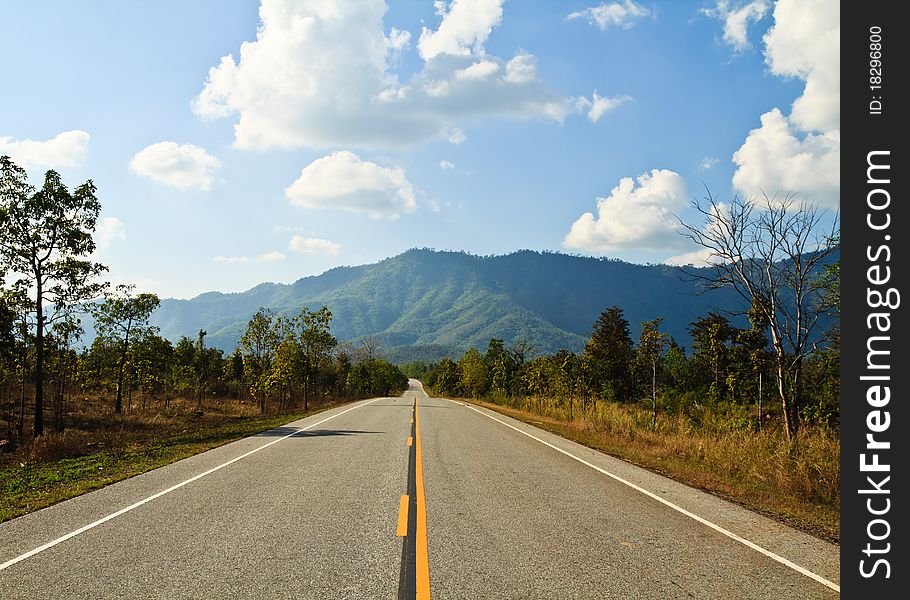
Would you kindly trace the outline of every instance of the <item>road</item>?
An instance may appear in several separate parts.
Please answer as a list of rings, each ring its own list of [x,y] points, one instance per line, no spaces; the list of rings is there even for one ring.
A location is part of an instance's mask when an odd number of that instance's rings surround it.
[[[449,400],[428,398],[414,379],[404,397],[374,399],[340,407],[216,449],[0,525],[0,598],[27,598],[397,598],[402,571],[403,545],[415,538],[428,563],[430,591],[433,599],[556,598],[835,598],[839,574],[837,547],[724,501],[496,413]],[[410,518],[407,538],[396,537],[403,495],[409,495],[408,456],[417,449],[424,522]],[[416,397],[419,435],[409,446]]]

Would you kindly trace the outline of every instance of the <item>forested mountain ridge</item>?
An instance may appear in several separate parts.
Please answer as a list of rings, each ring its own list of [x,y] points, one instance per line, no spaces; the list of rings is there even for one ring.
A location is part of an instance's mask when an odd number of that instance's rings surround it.
[[[636,265],[619,261],[531,251],[484,257],[458,252],[415,249],[373,264],[338,268],[288,284],[264,283],[242,293],[207,292],[189,300],[164,299],[152,318],[164,337],[194,336],[200,328],[208,331],[208,342],[227,351],[233,350],[253,313],[261,306],[293,316],[305,305],[313,309],[326,304],[333,313],[332,331],[342,341],[374,335],[392,359],[429,358],[461,352],[472,346],[483,348],[492,337],[504,339],[507,345],[528,339],[538,352],[552,352],[562,348],[579,351],[601,311],[614,304],[622,307],[636,337],[642,322],[662,315],[666,329],[680,344],[689,345],[688,324],[708,311],[743,308],[740,299],[727,290],[698,294],[698,285],[679,268],[662,265]]]

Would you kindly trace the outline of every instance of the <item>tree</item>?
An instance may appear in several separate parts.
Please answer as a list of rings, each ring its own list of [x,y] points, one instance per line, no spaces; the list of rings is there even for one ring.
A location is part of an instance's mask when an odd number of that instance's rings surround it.
[[[260,411],[264,413],[266,406],[266,397],[269,385],[268,379],[275,351],[281,339],[275,323],[274,315],[269,309],[261,308],[252,317],[243,336],[240,341],[240,349],[244,373],[244,379],[249,390],[250,396],[259,403]]]
[[[728,342],[734,337],[735,329],[726,317],[712,310],[708,315],[698,318],[690,324],[689,332],[693,340],[694,359],[705,369],[703,374],[711,374],[711,382],[709,386],[710,395],[715,402],[723,400],[726,395],[726,389],[728,354]]]
[[[302,308],[298,316],[292,320],[293,326],[296,330],[298,342],[303,356],[303,373],[304,409],[308,411],[308,394],[311,387],[315,387],[320,366],[330,358],[332,350],[338,342],[330,331],[330,325],[332,318],[332,312],[324,305],[319,311],[311,311],[306,307]]]
[[[632,387],[631,364],[633,353],[628,321],[624,318],[622,309],[614,305],[603,312],[594,325],[592,335],[585,347],[585,356],[589,358],[594,380],[602,392],[609,391],[615,399],[625,402],[632,398]]]
[[[792,441],[799,427],[798,415],[802,394],[804,358],[813,350],[813,332],[821,313],[817,299],[822,290],[817,276],[827,257],[834,251],[838,221],[834,217],[830,232],[820,230],[824,214],[809,204],[796,204],[795,197],[750,199],[736,197],[728,204],[719,202],[709,194],[704,202],[694,202],[693,206],[704,217],[704,222],[696,225],[683,224],[683,234],[708,252],[711,269],[689,273],[709,288],[732,288],[759,314],[762,324],[770,331],[776,366],[777,388],[788,438]]]
[[[25,171],[13,163],[7,155],[0,158],[0,232],[0,271],[14,274],[18,278],[11,284],[14,289],[30,291],[33,299],[30,309],[35,318],[35,392],[34,433],[36,437],[43,435],[45,339],[46,329],[66,313],[67,308],[97,296],[104,287],[91,281],[107,269],[104,265],[87,260],[96,247],[92,237],[101,206],[95,195],[96,186],[89,180],[70,193],[57,172],[50,170],[46,172],[43,187],[37,191],[28,183]]]
[[[117,367],[115,414],[122,414],[122,396],[124,371],[129,353],[131,343],[157,333],[159,328],[147,324],[152,312],[158,307],[160,302],[158,296],[149,292],[132,296],[133,285],[118,285],[114,292],[106,294],[103,301],[90,306],[90,311],[95,320],[95,327],[99,336],[114,340],[120,348]]]
[[[665,352],[669,344],[669,334],[659,331],[663,318],[659,317],[642,324],[642,330],[639,340],[637,351],[637,356],[650,368],[651,376],[652,426],[656,426],[657,416],[657,382],[658,368],[664,357]]]
[[[479,398],[485,393],[488,383],[487,371],[484,364],[482,355],[475,349],[471,347],[462,357],[458,362],[458,367],[461,374],[461,385],[465,393],[475,398]]]

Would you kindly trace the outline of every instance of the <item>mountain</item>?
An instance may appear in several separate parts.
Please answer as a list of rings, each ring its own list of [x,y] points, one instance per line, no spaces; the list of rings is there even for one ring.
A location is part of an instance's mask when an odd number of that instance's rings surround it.
[[[264,283],[242,293],[207,292],[189,300],[164,299],[151,320],[172,341],[182,335],[194,337],[200,328],[208,331],[207,342],[228,352],[236,346],[251,315],[263,306],[291,317],[305,306],[315,310],[325,304],[333,313],[333,334],[341,340],[354,340],[368,335],[378,338],[390,359],[402,361],[417,358],[434,359],[463,352],[472,346],[483,350],[491,337],[502,338],[508,345],[524,339],[532,342],[537,352],[548,353],[564,348],[580,352],[600,312],[614,304],[623,308],[636,339],[642,322],[662,315],[665,329],[681,344],[689,345],[688,324],[711,310],[742,309],[742,301],[733,292],[722,290],[699,295],[698,288],[679,268],[662,265],[638,265],[612,260],[524,250],[503,256],[474,256],[466,253],[415,249],[373,264],[338,268],[288,284]]]

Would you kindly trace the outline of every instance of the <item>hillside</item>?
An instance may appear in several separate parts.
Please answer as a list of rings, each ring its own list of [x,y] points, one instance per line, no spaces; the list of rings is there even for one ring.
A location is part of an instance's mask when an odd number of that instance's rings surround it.
[[[251,316],[261,305],[291,316],[304,306],[316,308],[326,304],[334,313],[333,332],[341,341],[375,335],[392,359],[433,358],[461,352],[472,346],[483,349],[491,337],[503,338],[507,344],[529,339],[539,352],[552,352],[562,348],[580,350],[600,312],[613,304],[623,307],[635,338],[642,322],[663,315],[666,330],[682,344],[689,345],[688,323],[712,309],[728,309],[741,306],[739,299],[726,291],[697,295],[696,284],[688,281],[680,269],[661,265],[642,266],[611,260],[527,251],[500,256],[479,257],[464,253],[414,249],[371,265],[335,268],[317,276],[303,278],[292,284],[264,283],[240,294],[206,293],[189,300],[164,299],[152,320],[170,340],[205,329],[210,343],[227,351],[233,350]]]

